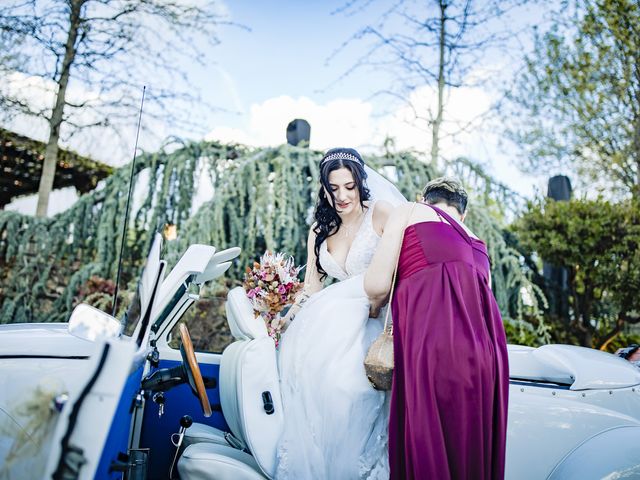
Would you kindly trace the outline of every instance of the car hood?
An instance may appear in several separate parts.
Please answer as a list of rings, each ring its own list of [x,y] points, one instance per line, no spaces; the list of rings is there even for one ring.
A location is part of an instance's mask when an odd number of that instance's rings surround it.
[[[625,360],[612,354],[588,348],[568,345],[546,345],[536,348],[514,345],[509,345],[509,375],[511,379],[555,383],[569,386],[570,390],[585,390],[626,388],[640,384],[640,370]]]
[[[94,350],[94,343],[77,337],[68,332],[68,323],[30,323],[28,324],[18,324],[0,325],[0,357],[40,357],[63,358],[76,358],[89,357]]]

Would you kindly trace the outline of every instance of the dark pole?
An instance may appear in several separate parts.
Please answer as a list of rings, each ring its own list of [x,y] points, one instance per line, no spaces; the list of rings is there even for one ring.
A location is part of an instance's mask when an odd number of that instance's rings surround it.
[[[561,319],[565,322],[569,321],[568,279],[568,272],[566,268],[553,265],[543,261],[543,274],[547,288],[547,292],[549,296],[549,309],[551,314]],[[571,199],[572,189],[570,179],[566,176],[560,175],[549,178],[547,197],[557,201],[568,201]]]
[[[135,143],[133,157],[131,165],[130,180],[127,201],[125,211],[125,217],[123,227],[118,266],[117,271],[115,291],[113,299],[112,316],[115,318],[117,306],[117,298],[122,267],[123,252],[124,248],[129,214],[131,195],[133,187],[133,180],[135,169],[135,164],[137,152],[139,135],[141,123],[141,119],[146,89],[146,86],[143,86],[142,96],[139,113]]]

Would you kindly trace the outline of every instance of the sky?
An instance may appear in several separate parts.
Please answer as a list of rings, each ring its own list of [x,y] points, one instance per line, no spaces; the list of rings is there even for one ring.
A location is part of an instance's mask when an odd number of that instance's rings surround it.
[[[194,108],[194,118],[198,118],[198,129],[176,132],[170,126],[159,123],[150,127],[157,135],[141,138],[141,146],[148,150],[156,149],[160,138],[174,134],[192,138],[244,143],[255,146],[274,146],[284,143],[286,124],[294,118],[305,118],[311,125],[311,148],[322,150],[337,146],[352,146],[365,153],[380,150],[386,136],[394,137],[397,148],[429,152],[430,134],[425,123],[417,121],[411,107],[374,94],[389,87],[390,76],[382,70],[352,68],[368,46],[363,43],[352,43],[340,51],[340,46],[362,27],[376,21],[382,11],[378,1],[361,11],[336,12],[347,0],[295,1],[228,0],[223,5],[230,19],[239,25],[220,27],[220,44],[208,53],[210,60],[203,66],[185,62],[183,66],[188,72],[194,86],[205,102]],[[466,156],[479,162],[496,178],[520,194],[528,197],[545,190],[546,178],[523,175],[514,164],[515,148],[502,142],[499,127],[479,124],[464,134],[443,140],[442,150],[446,157]],[[452,89],[447,101],[447,117],[462,122],[478,117],[495,101],[498,93],[486,87]],[[73,139],[69,146],[79,152],[116,166],[126,164],[132,157],[134,132],[132,128],[131,137],[115,141],[107,137]],[[417,87],[410,99],[414,108],[425,109],[435,101],[435,93],[429,85]],[[53,193],[49,215],[63,210],[75,200],[73,188]],[[472,71],[471,75],[492,75],[508,66],[509,59],[492,58]],[[46,131],[18,119],[13,127],[17,130],[45,140]],[[22,198],[7,207],[29,213],[35,206],[35,198]],[[538,15],[536,11],[525,11],[522,15]]]

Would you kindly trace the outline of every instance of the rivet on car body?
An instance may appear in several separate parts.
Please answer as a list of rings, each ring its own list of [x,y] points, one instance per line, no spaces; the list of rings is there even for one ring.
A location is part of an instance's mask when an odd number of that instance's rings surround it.
[[[556,392],[554,391],[552,391],[552,395],[555,396],[556,394]]]
[[[524,388],[521,388],[520,391],[523,392],[524,392]]]
[[[582,397],[586,397],[586,393],[582,393]]]
[[[611,396],[613,392],[610,390],[609,393]]]

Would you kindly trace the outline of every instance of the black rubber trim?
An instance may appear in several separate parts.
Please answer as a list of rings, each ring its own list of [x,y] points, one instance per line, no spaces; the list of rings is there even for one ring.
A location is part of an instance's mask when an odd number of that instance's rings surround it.
[[[155,301],[155,298],[160,286],[160,281],[164,273],[166,266],[166,261],[161,261],[157,276],[155,280],[154,288],[153,288],[145,314],[141,321],[141,326],[138,337],[136,341],[137,346],[140,347],[149,327],[149,324],[151,320],[152,309]]]
[[[69,421],[67,429],[61,441],[61,452],[58,465],[55,472],[51,477],[55,480],[59,480],[71,478],[77,478],[79,471],[69,471],[69,466],[66,461],[67,452],[71,451],[75,448],[69,445],[69,441],[75,427],[82,404],[86,397],[89,393],[97,380],[107,359],[110,347],[110,344],[105,344],[102,354],[95,371],[89,381],[85,386],[77,400],[74,404],[69,415]]]
[[[543,383],[537,381],[515,380],[510,380],[509,383],[514,385],[518,385],[536,388],[543,388],[561,390],[570,390],[570,385],[563,384]]]

